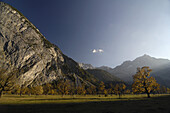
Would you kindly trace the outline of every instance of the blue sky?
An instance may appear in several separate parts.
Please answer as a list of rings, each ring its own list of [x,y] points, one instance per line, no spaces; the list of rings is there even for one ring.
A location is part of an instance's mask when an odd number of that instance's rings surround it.
[[[49,41],[57,45],[61,49],[63,53],[72,58],[78,62],[89,63],[95,66],[100,66],[104,65],[114,67],[120,64],[126,60],[132,60],[139,56],[142,56],[143,54],[147,54],[154,57],[170,59],[170,0],[47,0],[1,0],[16,8],[28,18],[40,31]]]

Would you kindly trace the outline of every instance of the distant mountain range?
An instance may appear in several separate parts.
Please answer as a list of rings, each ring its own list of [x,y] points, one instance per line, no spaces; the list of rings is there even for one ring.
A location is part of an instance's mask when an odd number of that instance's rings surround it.
[[[105,83],[116,83],[121,82],[123,81],[119,78],[115,76],[104,70],[100,69],[87,69],[86,72],[87,70],[90,74],[94,75],[94,77],[101,81],[103,81]]]
[[[132,74],[133,76],[136,72],[137,67],[149,66],[152,70],[151,76],[154,76],[158,82],[159,83],[162,85],[164,85],[170,87],[170,60],[166,59],[159,58],[155,58],[145,54],[146,55],[142,55],[144,56],[139,57],[132,61],[126,61],[122,63],[122,64],[114,68],[111,68],[106,66],[96,67],[96,69],[101,69],[106,71],[110,73],[110,74],[115,76],[126,82],[131,83],[133,82]]]

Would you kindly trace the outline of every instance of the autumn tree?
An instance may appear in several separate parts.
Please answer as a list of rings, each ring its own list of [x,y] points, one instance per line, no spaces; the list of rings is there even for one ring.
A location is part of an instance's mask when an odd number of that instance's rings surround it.
[[[70,84],[68,80],[62,80],[58,82],[57,85],[57,89],[58,91],[62,96],[65,95],[69,94],[70,86]]]
[[[103,94],[104,93],[105,85],[103,81],[101,81],[98,87],[98,92],[100,97],[100,94]]]
[[[13,89],[15,84],[15,79],[16,71],[13,72],[9,74],[5,75],[6,71],[5,70],[1,70],[0,73],[0,99],[3,93],[3,91],[9,91]]]
[[[130,94],[131,92],[128,88],[126,91],[125,89],[125,94]]]
[[[119,83],[118,85],[117,83],[114,89],[114,92],[117,96],[118,94],[120,99],[121,95],[123,95],[125,93],[126,85],[123,83]]]
[[[92,95],[96,94],[96,87],[91,85],[88,89],[87,87],[87,92],[88,94],[92,94]]]
[[[25,87],[25,94],[29,94],[27,95],[31,96],[31,94],[34,94],[33,87],[29,85],[30,86]]]
[[[49,83],[45,83],[47,84],[43,85],[43,91],[45,92],[42,92],[46,95],[50,94],[54,94],[54,91],[52,85]]]
[[[110,88],[108,89],[108,93],[111,94],[111,97],[113,93],[114,95],[114,86],[111,82],[110,84]]]
[[[27,90],[26,84],[21,84],[23,85],[20,85],[18,90],[20,95],[21,96],[25,94]]]
[[[13,95],[14,94],[18,94],[17,95],[19,94],[21,96],[26,93],[27,87],[26,86],[17,84],[17,85],[14,86],[12,90]]]
[[[82,85],[77,87],[77,94],[81,95],[85,95],[86,93],[85,85],[83,83]]]
[[[13,94],[18,94],[16,95],[20,94],[20,85],[15,85],[12,91]]]
[[[76,94],[76,85],[73,83],[71,83],[70,86],[70,90],[69,94],[73,96]]]
[[[43,93],[43,87],[41,86],[36,86],[31,88],[33,94],[38,95],[44,94]]]
[[[29,87],[22,87],[20,91],[20,96],[22,95],[29,94],[27,93],[29,89],[27,88]]]
[[[170,88],[167,88],[167,93],[170,94]]]
[[[108,95],[108,90],[106,89],[104,89],[104,94],[106,98]]]
[[[145,66],[141,68],[137,68],[137,71],[135,75],[133,75],[133,80],[132,89],[133,93],[146,93],[148,97],[149,98],[150,98],[150,94],[151,92],[155,92],[155,91],[159,90],[160,85],[156,82],[155,78],[151,77],[150,78],[150,73],[152,70],[148,67]]]
[[[165,86],[161,86],[158,92],[162,94],[168,93],[167,92],[167,88]]]

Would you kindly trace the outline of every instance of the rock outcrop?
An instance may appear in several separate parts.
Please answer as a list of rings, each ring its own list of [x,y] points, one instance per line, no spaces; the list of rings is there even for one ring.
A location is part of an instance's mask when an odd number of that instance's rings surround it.
[[[96,68],[91,65],[92,64],[79,63],[78,63],[80,67],[86,70],[89,69],[94,69]]]
[[[15,73],[17,77],[17,81],[19,84],[36,85],[42,84],[63,78],[69,79],[74,82],[75,78],[80,83],[84,82],[88,85],[91,85],[91,82],[95,82],[95,78],[89,79],[92,76],[87,73],[87,72],[80,68],[78,64],[73,60],[62,53],[60,49],[55,45],[50,43],[39,31],[27,18],[14,8],[6,3],[0,2],[0,68],[1,70],[5,70],[5,74],[2,76],[8,76],[8,74],[15,71]]]

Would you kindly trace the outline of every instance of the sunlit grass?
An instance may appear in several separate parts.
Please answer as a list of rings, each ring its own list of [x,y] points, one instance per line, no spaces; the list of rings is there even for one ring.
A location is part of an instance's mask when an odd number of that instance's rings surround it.
[[[147,99],[147,95],[143,94],[139,94],[141,95],[125,95],[121,96],[121,100],[117,95],[109,95],[106,97],[103,95],[102,94],[99,98],[99,95],[85,95],[87,96],[77,95],[72,96],[70,95],[64,95],[63,97],[60,95],[30,95],[32,96],[25,95],[21,96],[17,95],[3,95],[3,96],[0,100],[0,104],[31,104],[54,103],[62,104],[67,103],[76,103],[91,102],[114,101],[132,100]],[[151,95],[151,97],[154,97],[165,96],[165,94],[157,94],[155,95]]]

